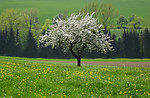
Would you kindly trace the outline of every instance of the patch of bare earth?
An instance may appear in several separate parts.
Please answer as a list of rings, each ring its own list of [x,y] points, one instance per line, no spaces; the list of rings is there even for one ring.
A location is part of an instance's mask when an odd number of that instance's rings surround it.
[[[86,64],[95,65],[103,65],[116,66],[122,66],[135,67],[150,67],[150,62],[99,62],[95,61],[97,62],[93,61],[82,61],[82,64]],[[54,62],[67,63],[76,63],[76,61],[48,61],[50,62]]]

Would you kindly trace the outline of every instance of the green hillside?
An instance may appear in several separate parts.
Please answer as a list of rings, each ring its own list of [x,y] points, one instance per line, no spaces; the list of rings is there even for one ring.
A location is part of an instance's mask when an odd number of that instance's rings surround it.
[[[118,10],[120,15],[131,16],[129,15],[135,14],[142,17],[147,18],[148,14],[148,13],[150,10],[150,0],[0,0],[0,13],[6,9],[7,8],[17,8],[21,9],[32,8],[37,8],[39,12],[39,16],[42,23],[46,18],[50,18],[50,19],[57,14],[66,10],[70,13],[75,12],[79,10],[81,10],[79,9],[85,6],[88,2],[97,1],[104,3],[112,3],[113,7],[117,10]]]

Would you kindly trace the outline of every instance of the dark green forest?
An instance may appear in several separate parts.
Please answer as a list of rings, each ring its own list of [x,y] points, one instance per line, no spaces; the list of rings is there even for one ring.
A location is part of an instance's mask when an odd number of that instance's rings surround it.
[[[62,48],[61,47],[53,49],[52,48],[51,46],[47,47],[43,47],[43,45],[39,43],[40,36],[45,34],[45,32],[49,29],[49,25],[53,24],[53,19],[46,19],[44,24],[40,24],[37,9],[28,9],[21,11],[23,10],[15,9],[6,9],[0,16],[0,55],[3,56],[9,56],[30,57],[51,58],[73,58],[69,52],[63,52]],[[88,5],[81,9],[80,13],[91,12],[89,13],[95,12],[95,13],[94,17],[99,19],[100,21],[104,26],[104,33],[109,33],[109,36],[110,34],[112,41],[113,39],[112,45],[114,48],[114,50],[105,54],[97,53],[99,52],[94,51],[90,53],[85,53],[85,58],[149,58],[150,56],[150,33],[148,23],[141,17],[139,17],[135,15],[130,16],[129,18],[122,16],[118,17],[117,15],[117,11],[113,8],[111,4],[105,4],[100,7],[101,10],[99,11],[97,3],[92,3]],[[113,29],[120,30],[121,36],[118,37],[116,33],[111,33],[111,29]],[[65,20],[69,15],[64,10],[64,13],[58,15],[62,15]],[[57,15],[56,17],[53,18],[57,18]]]

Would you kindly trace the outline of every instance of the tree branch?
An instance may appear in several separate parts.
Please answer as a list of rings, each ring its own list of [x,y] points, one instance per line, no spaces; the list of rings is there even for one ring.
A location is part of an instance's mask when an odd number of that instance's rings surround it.
[[[78,57],[73,50],[73,43],[71,43],[70,50],[72,54],[75,58],[79,58]]]

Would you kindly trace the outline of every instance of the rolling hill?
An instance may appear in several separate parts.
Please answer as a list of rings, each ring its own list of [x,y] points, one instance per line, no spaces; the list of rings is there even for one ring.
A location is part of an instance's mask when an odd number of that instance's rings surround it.
[[[4,11],[7,8],[11,9],[12,8],[18,8],[24,10],[22,9],[31,8],[37,8],[39,12],[40,21],[43,23],[45,19],[50,18],[51,20],[51,18],[59,13],[63,12],[64,10],[68,11],[68,13],[76,12],[86,5],[87,3],[95,1],[98,1],[102,3],[112,3],[113,7],[117,10],[118,10],[120,15],[129,16],[133,14],[135,14],[142,17],[147,18],[148,18],[148,12],[150,12],[150,0],[0,0],[0,13]]]

